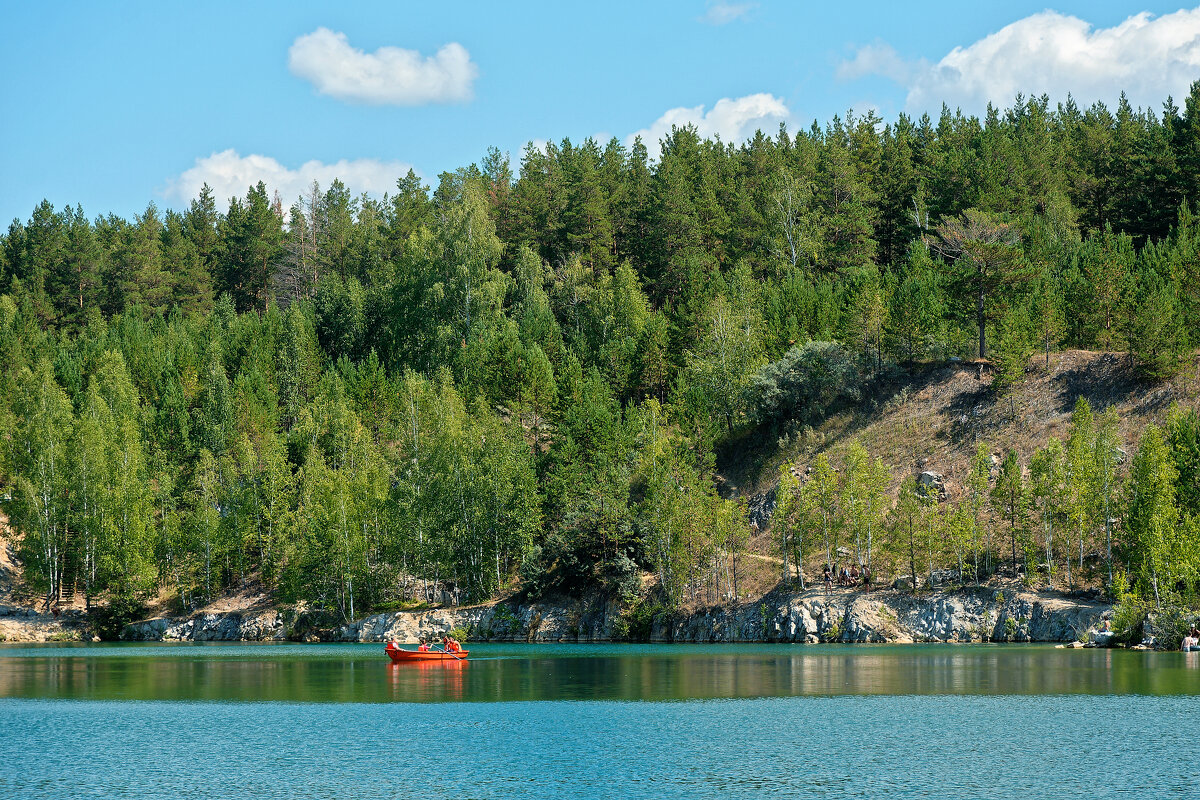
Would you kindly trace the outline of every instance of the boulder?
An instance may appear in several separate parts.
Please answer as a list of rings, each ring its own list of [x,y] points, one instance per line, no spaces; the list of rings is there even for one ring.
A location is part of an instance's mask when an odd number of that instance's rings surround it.
[[[944,484],[944,477],[940,472],[926,470],[920,473],[917,481],[922,485],[928,487],[942,487]]]
[[[920,493],[928,497],[934,498],[940,501],[945,499],[947,495],[945,486],[944,477],[941,473],[934,471],[928,470],[920,473],[918,477],[918,488]]]

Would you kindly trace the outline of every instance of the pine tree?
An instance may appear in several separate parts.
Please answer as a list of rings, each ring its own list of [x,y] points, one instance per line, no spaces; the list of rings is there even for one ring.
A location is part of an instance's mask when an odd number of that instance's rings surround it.
[[[1043,352],[1045,359],[1045,369],[1049,369],[1050,353],[1060,347],[1066,327],[1063,300],[1056,285],[1049,276],[1043,276],[1034,284],[1029,315],[1036,343]]]
[[[1001,400],[1008,400],[1011,416],[1015,421],[1017,413],[1016,398],[1021,384],[1024,380],[1026,368],[1032,351],[1028,333],[1029,321],[1023,312],[1010,312],[1001,321],[994,351],[994,360],[996,369],[991,388]]]
[[[887,304],[886,331],[894,343],[892,349],[897,358],[909,363],[927,356],[937,339],[944,317],[943,299],[927,246],[922,242],[913,241],[909,246],[907,263],[896,275]]]
[[[1003,311],[1010,294],[1029,280],[1031,274],[1017,246],[1020,238],[1016,226],[978,209],[967,209],[960,218],[949,219],[934,228],[937,235],[934,247],[954,265],[953,282],[961,304],[970,309],[978,330],[978,358],[985,358],[987,353],[985,333],[987,321],[995,318]]]
[[[244,203],[236,198],[231,198],[228,211],[219,223],[219,253],[214,278],[216,291],[230,293],[239,311],[255,308],[265,309],[268,301],[268,287],[276,266],[283,256],[283,236],[281,215],[271,204],[264,184],[260,182],[249,190]]]
[[[1129,338],[1133,347],[1135,361],[1141,370],[1153,378],[1169,377],[1181,367],[1188,345],[1188,335],[1179,301],[1180,288],[1160,278],[1155,271],[1147,268],[1139,276],[1137,310],[1133,317]]]

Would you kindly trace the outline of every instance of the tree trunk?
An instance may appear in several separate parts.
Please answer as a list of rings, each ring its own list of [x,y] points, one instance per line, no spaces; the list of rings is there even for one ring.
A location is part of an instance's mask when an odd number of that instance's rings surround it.
[[[910,522],[908,526],[909,530],[910,560],[911,590],[914,595],[917,590],[917,581],[915,563],[915,538],[914,525]]]
[[[976,308],[978,329],[979,357],[981,359],[985,358],[986,348],[985,327],[986,323],[985,312],[985,296],[984,291],[980,288],[977,298]]]

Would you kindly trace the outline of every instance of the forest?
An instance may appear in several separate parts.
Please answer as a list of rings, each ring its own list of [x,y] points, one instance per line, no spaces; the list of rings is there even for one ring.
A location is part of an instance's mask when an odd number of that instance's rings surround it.
[[[0,488],[31,590],[48,598],[81,593],[91,600],[169,595],[184,609],[196,608],[253,575],[286,601],[304,601],[350,618],[447,594],[464,603],[510,591],[605,590],[633,603],[648,572],[665,607],[739,598],[739,558],[753,535],[745,498],[718,479],[718,455],[738,441],[774,441],[866,396],[887,376],[952,359],[986,360],[998,403],[1021,384],[1033,355],[1068,348],[1124,352],[1151,383],[1192,367],[1200,302],[1200,82],[1178,108],[1169,98],[1159,111],[1021,97],[978,118],[945,108],[936,119],[855,115],[728,144],[679,127],[655,147],[588,140],[526,147],[517,165],[497,149],[427,186],[412,171],[385,197],[353,196],[340,181],[285,199],[258,183],[240,197],[216,198],[207,188],[182,212],[149,206],[131,219],[42,203],[0,236]],[[1200,424],[1194,407],[1175,409],[1125,457],[1111,411],[1077,406],[1068,437],[990,465],[982,444],[963,497],[944,503],[855,443],[817,456],[810,473],[785,463],[770,528],[775,554],[810,571],[848,545],[863,563],[885,551],[910,576],[948,568],[976,580],[1007,564],[1052,585],[1074,585],[1092,555],[1109,590],[1152,598],[1193,593],[1200,578]]]

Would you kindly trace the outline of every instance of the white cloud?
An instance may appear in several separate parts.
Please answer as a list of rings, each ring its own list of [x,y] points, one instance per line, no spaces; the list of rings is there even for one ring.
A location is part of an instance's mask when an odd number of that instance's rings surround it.
[[[719,135],[724,142],[739,143],[752,136],[757,129],[773,136],[780,123],[792,120],[791,113],[782,100],[766,93],[760,93],[734,99],[726,98],[718,100],[707,113],[704,105],[689,108],[681,107],[668,110],[648,127],[635,132],[626,137],[626,144],[630,145],[636,136],[640,136],[652,156],[658,153],[660,140],[668,136],[673,126],[683,127],[689,124],[695,125],[702,139]]]
[[[417,51],[393,47],[382,47],[371,54],[350,45],[345,34],[322,27],[311,33],[298,37],[289,49],[289,68],[293,74],[312,83],[319,93],[353,103],[408,106],[441,103],[465,102],[472,98],[472,84],[479,73],[464,46],[454,42],[443,45],[434,56],[424,57]]]
[[[1169,93],[1179,99],[1200,74],[1200,9],[1182,10],[1156,18],[1148,13],[1139,13],[1110,28],[1097,28],[1077,17],[1046,11],[1023,18],[965,47],[956,47],[936,63],[903,61],[889,46],[878,43],[860,49],[854,59],[839,66],[839,77],[851,79],[874,73],[892,78],[907,88],[906,107],[913,112],[936,110],[944,102],[971,112],[981,111],[989,101],[1001,105],[1009,104],[1018,92],[1033,95],[1047,94],[1060,101],[1070,92],[1082,106],[1097,100],[1113,103],[1123,89],[1133,104],[1157,108]]]
[[[852,60],[844,61],[837,66],[836,77],[840,80],[853,80],[870,75],[882,75],[902,84],[907,82],[913,74],[916,65],[904,60],[894,48],[885,42],[877,41],[858,50]]]
[[[743,17],[757,6],[757,3],[751,2],[734,3],[721,0],[709,0],[705,14],[701,17],[701,21],[713,25],[724,25]]]
[[[196,160],[194,166],[169,181],[163,193],[165,197],[186,202],[199,195],[202,186],[206,183],[211,187],[219,209],[233,196],[244,197],[249,187],[263,181],[271,193],[278,191],[286,207],[308,190],[315,179],[324,189],[337,177],[355,194],[365,192],[379,196],[394,189],[397,180],[408,172],[410,165],[399,161],[380,161],[372,159],[340,160],[331,164],[312,160],[290,170],[272,157],[254,154],[243,156],[230,149]]]

